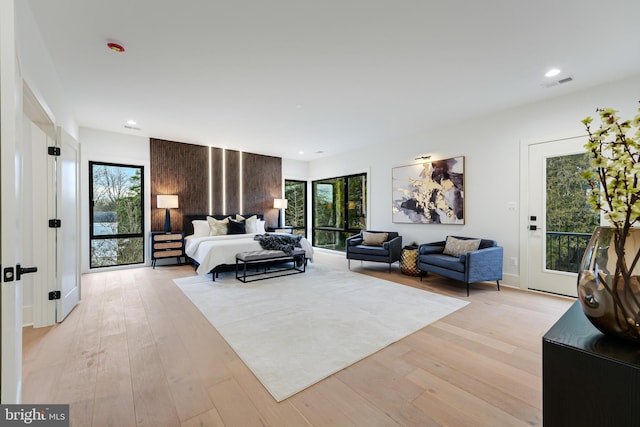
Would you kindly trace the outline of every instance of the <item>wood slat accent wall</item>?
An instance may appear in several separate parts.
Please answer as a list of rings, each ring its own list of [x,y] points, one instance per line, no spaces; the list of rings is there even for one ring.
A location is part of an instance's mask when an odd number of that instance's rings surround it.
[[[242,172],[244,193],[243,204],[243,210],[246,212],[255,212],[264,213],[266,224],[270,226],[276,226],[278,219],[278,210],[273,208],[273,199],[282,197],[282,159],[278,157],[274,157],[254,154],[250,153],[243,153],[243,174]],[[254,188],[261,188],[261,191],[246,191]]]
[[[218,213],[223,214],[223,198],[224,194],[222,185],[223,181],[223,155],[225,150],[218,148],[211,148],[211,163],[212,163],[210,180],[212,190],[212,208],[213,212],[204,211],[199,213],[207,212],[205,213]]]
[[[183,215],[208,211],[208,147],[197,145],[180,143],[152,138],[150,142],[151,212],[151,230],[156,231],[163,230],[164,225],[165,211],[157,208],[157,195],[174,194],[179,195],[179,209],[170,209],[172,231],[182,231]]]
[[[245,213],[263,213],[267,226],[277,226],[278,211],[273,208],[273,199],[282,197],[282,158],[275,157],[169,141],[150,138],[151,214],[151,228],[155,231],[164,229],[164,210],[156,208],[156,195],[161,194],[178,194],[180,208],[170,210],[172,231],[182,231],[183,215],[208,214],[236,214],[241,210]],[[209,191],[211,192],[212,208],[213,212],[209,212]],[[211,172],[209,172],[209,150],[211,155]]]
[[[232,150],[225,150],[225,198],[226,211],[222,214],[231,214],[240,213],[241,209],[240,196],[240,152]],[[254,189],[247,189],[250,191],[254,191]],[[247,212],[244,209],[243,212]]]

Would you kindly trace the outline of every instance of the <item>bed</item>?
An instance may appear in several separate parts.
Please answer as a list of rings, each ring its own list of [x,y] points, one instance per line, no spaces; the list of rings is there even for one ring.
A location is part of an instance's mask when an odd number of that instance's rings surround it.
[[[200,275],[205,275],[213,272],[213,280],[222,271],[235,270],[235,255],[240,252],[257,251],[262,249],[260,242],[254,240],[255,235],[264,233],[264,223],[258,223],[256,229],[249,229],[246,234],[229,234],[212,236],[205,234],[204,224],[197,221],[206,221],[207,216],[219,220],[223,220],[230,215],[185,215],[184,219],[185,245],[185,253],[196,267],[196,272]],[[300,241],[302,247],[308,260],[313,262],[313,249],[308,240],[303,237]],[[241,214],[245,218],[251,218],[255,215],[259,222],[264,218],[261,214]],[[237,216],[231,215],[232,219]]]

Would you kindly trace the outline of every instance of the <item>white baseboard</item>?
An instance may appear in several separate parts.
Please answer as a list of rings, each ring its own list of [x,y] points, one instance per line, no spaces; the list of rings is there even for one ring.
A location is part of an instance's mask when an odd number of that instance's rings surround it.
[[[23,327],[26,326],[33,326],[33,307],[34,306],[31,305],[27,306],[23,306],[23,314],[22,319]]]

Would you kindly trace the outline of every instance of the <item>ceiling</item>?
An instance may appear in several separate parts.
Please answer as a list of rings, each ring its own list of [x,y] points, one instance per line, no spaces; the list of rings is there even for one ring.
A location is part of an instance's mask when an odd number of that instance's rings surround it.
[[[184,142],[194,143],[302,160],[309,160],[419,134],[430,127],[557,96],[639,73],[640,0],[480,0],[323,0],[223,0],[27,0],[80,126]],[[110,40],[122,44],[127,51],[118,54],[105,46]],[[552,66],[564,71],[551,79],[543,75]],[[136,120],[136,129],[125,129],[126,120]],[[570,83],[549,85],[567,77],[574,78]]]

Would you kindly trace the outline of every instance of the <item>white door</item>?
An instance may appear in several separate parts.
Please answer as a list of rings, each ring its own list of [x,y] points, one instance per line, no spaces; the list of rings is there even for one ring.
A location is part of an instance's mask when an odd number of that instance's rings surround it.
[[[14,1],[0,1],[0,181],[0,262],[1,266],[0,293],[1,316],[0,335],[1,356],[0,361],[0,400],[3,404],[20,403],[20,394],[22,370],[22,295],[21,282],[17,278],[15,272],[16,264],[20,262],[20,248],[19,241],[21,224],[19,215],[20,173],[19,169],[21,141],[20,135],[22,111],[21,98],[21,80],[18,67],[15,46]]]
[[[57,273],[60,295],[56,309],[56,322],[61,322],[78,303],[80,294],[80,236],[79,176],[80,150],[78,142],[64,130],[58,127],[57,138],[61,152],[57,162],[56,172],[57,176],[57,216],[61,222],[61,226],[57,231],[57,248],[58,264]]]
[[[25,293],[25,304],[29,304],[28,298],[32,297],[33,311],[32,318],[34,327],[42,327],[52,325],[55,321],[55,312],[56,304],[48,298],[49,292],[56,289],[56,229],[49,228],[48,220],[55,217],[55,195],[54,188],[55,166],[53,157],[48,154],[48,147],[55,145],[55,130],[51,127],[43,125],[44,118],[36,119],[30,111],[25,117],[24,136],[25,146],[30,143],[29,158],[24,161],[25,172],[24,176],[25,196],[30,198],[22,218],[30,223],[29,229],[24,234],[25,239],[32,239],[32,243],[25,249],[31,252],[33,261],[39,268],[39,272],[32,277],[27,278],[25,284]],[[31,104],[29,92],[25,91],[24,101],[27,108]]]
[[[567,164],[571,166],[575,155],[585,155],[584,145],[587,137],[578,137],[528,145],[528,204],[526,250],[528,288],[570,296],[577,296],[576,287],[577,273],[569,271],[579,263],[581,256],[580,248],[588,241],[588,232],[575,233],[571,230],[558,231],[549,226],[547,214],[551,214],[548,204],[551,196],[547,191],[551,192],[556,184],[562,184],[559,178],[551,178],[556,175],[548,174],[547,167],[556,164]],[[566,174],[579,174],[579,168],[564,167]],[[587,211],[591,208],[584,204]]]

